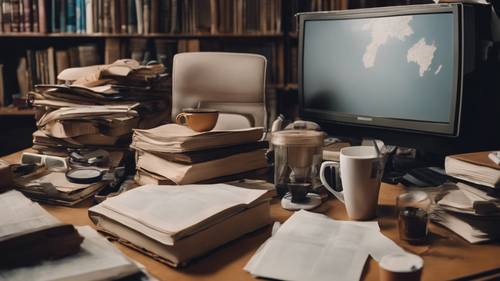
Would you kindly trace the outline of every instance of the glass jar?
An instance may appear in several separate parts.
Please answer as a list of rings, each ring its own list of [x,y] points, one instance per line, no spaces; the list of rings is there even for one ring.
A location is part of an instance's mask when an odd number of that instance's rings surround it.
[[[273,133],[271,142],[275,153],[274,162],[274,182],[278,193],[282,198],[289,190],[292,194],[292,202],[298,202],[306,196],[308,191],[320,186],[319,172],[322,159],[322,150],[325,133],[319,131],[305,130],[285,130]]]
[[[400,239],[401,239],[413,244],[419,244],[427,241],[428,233],[429,212],[431,205],[431,201],[428,195],[422,191],[414,191],[402,194],[397,197],[396,207],[397,211],[399,233]]]

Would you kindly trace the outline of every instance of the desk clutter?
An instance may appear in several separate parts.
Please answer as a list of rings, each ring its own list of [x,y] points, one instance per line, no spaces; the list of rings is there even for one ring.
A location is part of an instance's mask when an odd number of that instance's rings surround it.
[[[431,217],[433,221],[446,227],[459,235],[470,243],[477,243],[489,241],[500,238],[500,208],[498,188],[500,187],[500,166],[489,158],[490,151],[455,155],[449,156],[445,159],[445,168],[446,174],[452,178],[456,182],[456,188],[444,191],[437,199],[437,206],[436,210]]]
[[[136,181],[140,184],[187,184],[210,181],[220,181],[224,177],[266,168],[267,164],[265,154],[267,143],[262,141],[263,127],[253,127],[244,129],[224,130],[215,130],[203,132],[197,132],[186,126],[175,124],[167,124],[148,130],[134,130],[133,140],[131,145],[136,151],[136,166],[137,170]]]
[[[17,280],[153,280],[142,267],[125,256],[91,227],[64,224],[28,198],[46,204],[80,208],[85,201],[93,205],[84,210],[97,230],[113,240],[173,268],[187,267],[197,259],[210,258],[211,251],[282,219],[271,215],[271,205],[277,202],[272,197],[280,197],[282,208],[291,216],[281,224],[276,222],[267,238],[242,269],[255,277],[289,280],[360,280],[369,255],[379,263],[384,280],[420,280],[424,264],[421,257],[408,253],[381,232],[386,226],[374,221],[380,208],[379,195],[387,150],[376,142],[358,146],[328,137],[316,123],[299,121],[281,131],[272,131],[270,150],[264,127],[225,128],[219,124],[220,110],[207,108],[186,109],[171,123],[171,100],[165,66],[155,63],[142,65],[132,60],[119,60],[112,64],[66,69],[57,76],[65,84],[36,86],[31,102],[36,109],[37,130],[33,135],[33,151],[24,151],[18,164],[0,163],[0,214],[0,252],[9,254],[0,256],[0,279]],[[424,190],[398,195],[396,207],[400,239],[410,243],[429,244],[429,219],[446,227],[471,243],[486,242],[500,237],[500,207],[495,193],[500,183],[500,167],[488,160],[489,153],[466,154],[446,158],[446,174],[460,182],[449,181],[434,197]],[[334,220],[322,214],[328,190],[345,206],[348,221]],[[270,171],[270,160],[274,160],[274,185],[256,179]]]
[[[109,242],[89,226],[76,227],[62,223],[52,216],[39,205],[29,200],[17,191],[8,191],[0,195],[0,207],[2,215],[0,219],[0,247],[2,254],[0,258],[0,279],[21,281],[30,280],[118,280],[125,278],[136,278],[133,280],[153,280],[135,263],[121,253]]]
[[[58,76],[58,80],[64,81],[64,84],[52,85],[37,85],[31,96],[32,104],[37,110],[36,116],[38,130],[33,135],[33,149],[43,153],[62,155],[67,154],[67,149],[91,148],[128,149],[133,128],[152,128],[169,120],[170,116],[171,102],[167,87],[168,79],[164,66],[160,64],[141,65],[135,60],[119,60],[109,65],[99,65],[64,69]]]
[[[270,223],[269,196],[267,190],[254,190],[223,184],[208,185],[161,186],[153,185],[146,185],[129,191],[107,200],[100,204],[89,209],[89,215],[98,229],[117,238],[121,242],[159,261],[175,267],[184,266],[194,258],[198,257],[221,245],[262,227]]]

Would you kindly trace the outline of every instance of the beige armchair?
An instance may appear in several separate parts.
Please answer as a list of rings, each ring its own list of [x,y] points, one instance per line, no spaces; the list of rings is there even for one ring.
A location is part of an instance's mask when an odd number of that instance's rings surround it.
[[[173,71],[172,114],[173,118],[185,108],[196,107],[200,102],[200,107],[216,109],[221,112],[215,129],[229,129],[253,126],[265,126],[267,119],[265,100],[266,58],[260,55],[252,54],[212,52],[195,52],[193,53],[181,53],[174,56],[173,65]]]

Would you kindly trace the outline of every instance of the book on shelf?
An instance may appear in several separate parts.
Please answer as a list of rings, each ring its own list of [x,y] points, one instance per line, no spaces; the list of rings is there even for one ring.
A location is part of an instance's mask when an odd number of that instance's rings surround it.
[[[266,190],[255,190],[222,184],[198,185],[168,186],[148,185],[136,188],[109,199],[100,204],[89,209],[89,216],[96,225],[97,229],[118,238],[119,241],[135,248],[159,261],[176,267],[184,265],[194,258],[205,254],[219,246],[264,226],[270,223],[269,196]],[[158,213],[163,218],[159,219]],[[136,206],[147,206],[140,208]]]
[[[41,0],[8,0],[2,1],[1,10],[1,32],[81,33],[136,33],[140,34],[161,33],[175,33],[208,34],[231,33],[235,34],[256,33],[281,33],[281,21],[282,13],[281,0],[188,0],[184,1],[174,0],[56,0],[45,1]]]

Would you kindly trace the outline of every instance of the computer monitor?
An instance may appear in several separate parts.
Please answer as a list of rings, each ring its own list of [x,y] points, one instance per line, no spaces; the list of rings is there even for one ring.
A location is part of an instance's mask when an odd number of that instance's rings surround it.
[[[477,84],[484,83],[476,78],[485,63],[478,59],[481,50],[477,46],[487,39],[487,23],[480,20],[475,7],[459,4],[406,6],[299,14],[299,109],[302,118],[319,122],[323,126],[329,128],[332,135],[344,134],[365,137],[375,137],[409,147],[416,147],[424,143],[429,144],[426,149],[441,149],[468,145],[468,149],[477,149],[477,145],[460,138],[472,133],[469,127],[464,130],[464,124],[482,120],[478,111],[475,116],[463,114],[472,111],[463,105],[467,89],[474,88],[478,91]],[[476,98],[471,104],[488,102],[475,92]],[[438,142],[443,147],[437,148]],[[488,8],[482,8],[483,13]]]

